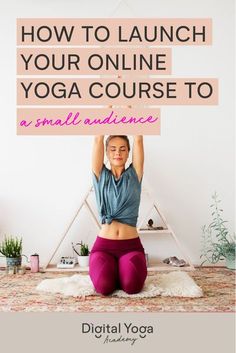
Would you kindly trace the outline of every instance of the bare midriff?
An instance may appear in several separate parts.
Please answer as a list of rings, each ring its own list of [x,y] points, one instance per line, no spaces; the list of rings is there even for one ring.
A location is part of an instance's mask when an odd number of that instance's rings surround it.
[[[135,238],[139,236],[136,227],[130,226],[131,225],[121,223],[115,220],[113,220],[111,224],[102,224],[102,226],[100,231],[98,235],[101,237],[109,239],[114,239],[118,240],[129,239]]]

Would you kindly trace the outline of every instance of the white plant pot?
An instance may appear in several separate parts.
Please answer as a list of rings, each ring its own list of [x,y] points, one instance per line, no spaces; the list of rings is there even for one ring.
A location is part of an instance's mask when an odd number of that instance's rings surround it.
[[[89,255],[87,256],[82,256],[78,255],[78,263],[80,267],[88,267],[89,265]]]

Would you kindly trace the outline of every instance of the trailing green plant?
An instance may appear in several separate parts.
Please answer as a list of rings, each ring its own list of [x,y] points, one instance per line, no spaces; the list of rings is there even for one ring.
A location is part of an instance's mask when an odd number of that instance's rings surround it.
[[[89,254],[89,250],[88,245],[84,243],[82,241],[77,243],[76,243],[74,247],[74,245],[72,242],[72,247],[76,254],[80,256],[88,256]],[[80,251],[78,252],[75,247],[76,246],[79,245],[80,247]]]
[[[227,221],[223,220],[222,216],[223,210],[219,205],[221,201],[218,198],[216,191],[212,196],[213,202],[210,206],[212,210],[212,214],[213,220],[208,226],[204,225],[202,228],[202,243],[201,254],[200,258],[206,258],[201,264],[201,266],[207,261],[214,264],[221,260],[226,258],[230,258],[235,259],[235,252],[236,248],[235,235],[231,236],[228,229],[225,224]]]
[[[18,239],[17,237],[13,238],[12,236],[9,237],[5,236],[5,237],[1,244],[0,245],[0,253],[7,257],[12,258],[16,258],[21,256],[22,252],[22,238]]]

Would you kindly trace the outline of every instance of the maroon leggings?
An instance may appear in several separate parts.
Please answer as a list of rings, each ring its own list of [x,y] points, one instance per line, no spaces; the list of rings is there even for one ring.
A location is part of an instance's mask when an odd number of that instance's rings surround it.
[[[122,240],[109,239],[97,236],[90,253],[89,266],[89,274],[95,288],[96,292],[105,295],[109,295],[116,289],[122,289],[129,294],[139,293],[142,289],[147,275],[147,269],[144,249],[139,237]]]

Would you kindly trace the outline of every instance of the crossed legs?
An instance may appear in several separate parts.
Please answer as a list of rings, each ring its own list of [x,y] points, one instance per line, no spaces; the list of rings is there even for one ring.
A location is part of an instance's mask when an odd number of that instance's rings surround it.
[[[147,275],[147,271],[145,255],[140,251],[132,251],[125,254],[119,257],[119,259],[112,255],[108,253],[100,251],[96,251],[90,254],[89,273],[91,279],[95,288],[96,292],[104,295],[108,295],[112,293],[115,289],[120,288],[129,294],[139,293],[142,289]]]

